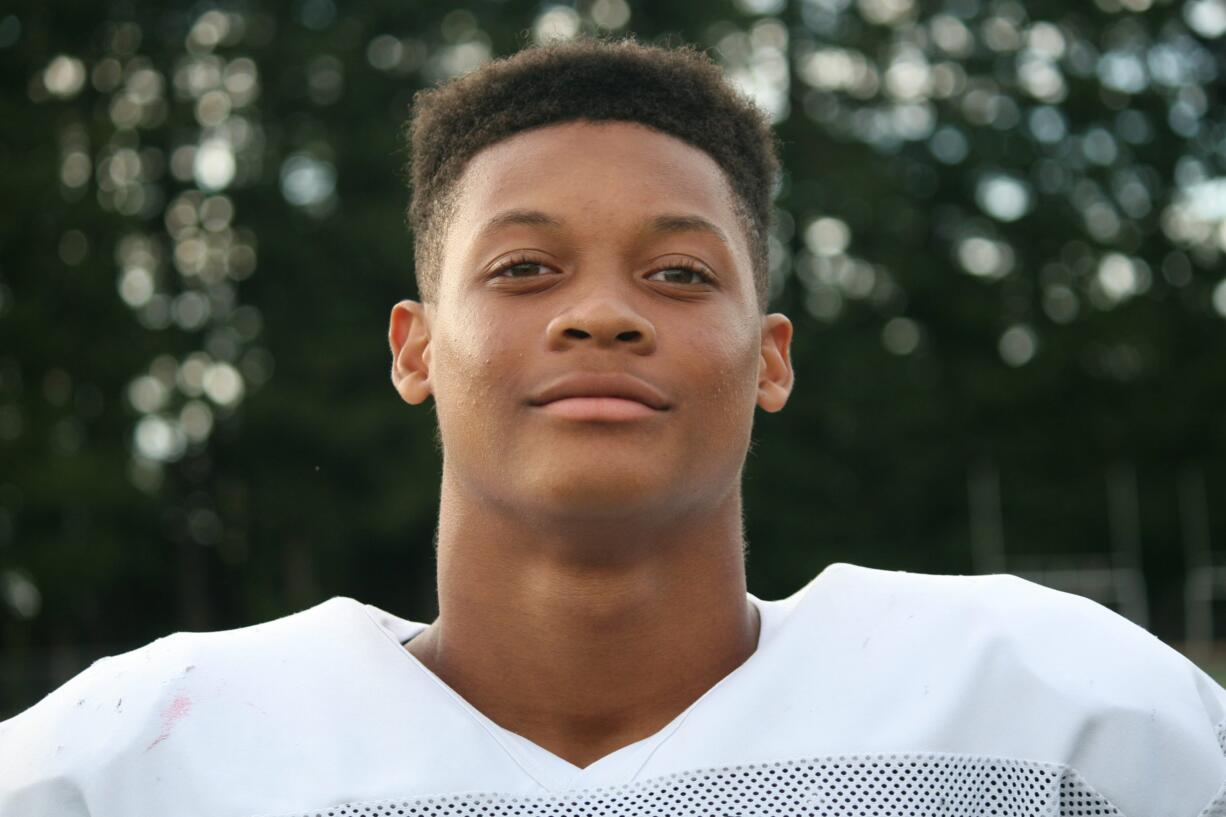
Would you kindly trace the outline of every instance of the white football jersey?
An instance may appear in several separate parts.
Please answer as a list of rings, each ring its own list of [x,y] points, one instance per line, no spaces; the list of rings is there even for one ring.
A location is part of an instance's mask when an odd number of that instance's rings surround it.
[[[918,575],[837,564],[785,601],[751,599],[763,616],[757,651],[657,733],[580,769],[488,720],[422,665],[402,645],[427,625],[408,621],[341,597],[289,617],[229,632],[173,635],[121,656],[101,660],[22,714],[0,725],[0,817],[571,817],[686,815],[1057,817],[1221,817],[1226,814],[1225,691],[1171,648],[1098,604],[1006,576],[970,577]]]

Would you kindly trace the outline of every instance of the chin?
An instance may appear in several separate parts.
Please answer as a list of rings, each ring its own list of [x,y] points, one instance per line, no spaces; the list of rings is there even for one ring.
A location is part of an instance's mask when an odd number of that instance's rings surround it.
[[[524,506],[536,507],[543,514],[561,519],[570,517],[576,520],[608,521],[623,520],[637,515],[663,511],[671,504],[670,489],[675,492],[677,481],[664,478],[655,479],[641,467],[628,470],[609,468],[607,464],[602,468],[555,470],[550,473],[518,481]]]

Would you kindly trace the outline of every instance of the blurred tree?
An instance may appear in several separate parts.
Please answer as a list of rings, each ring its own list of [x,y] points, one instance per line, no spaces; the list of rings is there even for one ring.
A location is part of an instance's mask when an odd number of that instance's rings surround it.
[[[1179,540],[1173,474],[1190,462],[1223,473],[1226,315],[1226,122],[1221,104],[1226,4],[1223,0],[1102,0],[1080,5],[1004,0],[739,0],[735,3],[481,0],[464,5],[325,0],[79,4],[21,0],[0,11],[0,179],[0,716],[25,706],[91,659],[181,628],[222,628],[270,618],[342,592],[423,620],[434,615],[432,539],[439,467],[429,412],[405,408],[388,387],[384,321],[393,302],[414,295],[401,131],[413,92],[532,42],[587,33],[700,44],[776,121],[785,159],[772,257],[774,305],[795,320],[798,387],[788,411],[760,421],[746,476],[751,590],[766,598],[793,592],[831,559],[948,573],[974,570],[967,503],[967,473],[986,461],[1001,472],[1007,545],[1034,554],[1106,550],[1110,528],[1103,474],[1120,462],[1140,473],[1140,533],[1161,636],[1178,635]],[[1222,531],[1222,502],[1209,523]]]

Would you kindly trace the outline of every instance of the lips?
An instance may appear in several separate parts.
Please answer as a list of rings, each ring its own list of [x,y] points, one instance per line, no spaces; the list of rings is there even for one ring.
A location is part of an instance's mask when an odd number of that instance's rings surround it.
[[[528,402],[534,406],[544,406],[558,401],[576,398],[610,398],[633,401],[658,411],[665,411],[671,408],[671,403],[658,389],[644,381],[628,374],[616,373],[578,373],[563,376],[551,382],[532,396]]]

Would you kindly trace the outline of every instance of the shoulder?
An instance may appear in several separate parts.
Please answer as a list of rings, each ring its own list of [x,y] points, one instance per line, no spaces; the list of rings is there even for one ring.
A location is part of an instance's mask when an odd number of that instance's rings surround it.
[[[835,563],[804,590],[838,598],[838,604],[858,607],[858,614],[882,620],[920,620],[933,629],[933,636],[973,634],[992,638],[1003,649],[1040,652],[1053,670],[1062,664],[1080,671],[1116,671],[1138,664],[1185,667],[1189,664],[1182,656],[1142,628],[1100,604],[1079,595],[1058,591],[1009,574],[967,576],[924,574],[874,569]]]
[[[228,631],[173,634],[126,653],[99,660],[25,711],[0,725],[0,816],[87,814],[84,790],[94,781],[149,750],[191,710],[201,689],[231,683],[241,687],[247,678],[253,684],[296,652],[303,653],[313,639],[329,637],[329,631],[342,629],[348,619],[367,615],[362,604],[349,599],[335,598],[302,612],[260,624]]]
[[[1226,773],[1223,736],[1226,731],[1226,691],[1188,659],[1140,627],[1096,602],[1008,575],[972,576],[928,575],[833,564],[807,588],[800,606],[855,618],[885,643],[911,677],[944,688],[957,703],[950,739],[1002,754],[1025,754],[1072,768],[1127,813],[1194,813],[1215,797],[1221,797]],[[1178,802],[1183,808],[1170,812],[1169,805]]]
[[[1097,602],[1006,574],[978,576],[933,575],[871,569],[848,565],[834,565],[807,589],[821,586],[821,592],[835,597],[832,605],[859,608],[853,614],[876,622],[879,630],[891,630],[909,638],[923,633],[922,646],[954,667],[970,661],[980,667],[1009,666],[1018,681],[1028,681],[1053,693],[1084,697],[1099,704],[1179,701],[1195,708],[1196,717],[1218,724],[1226,718],[1226,694],[1185,657],[1142,628]],[[1188,699],[1185,694],[1192,679],[1205,686],[1204,693]]]

